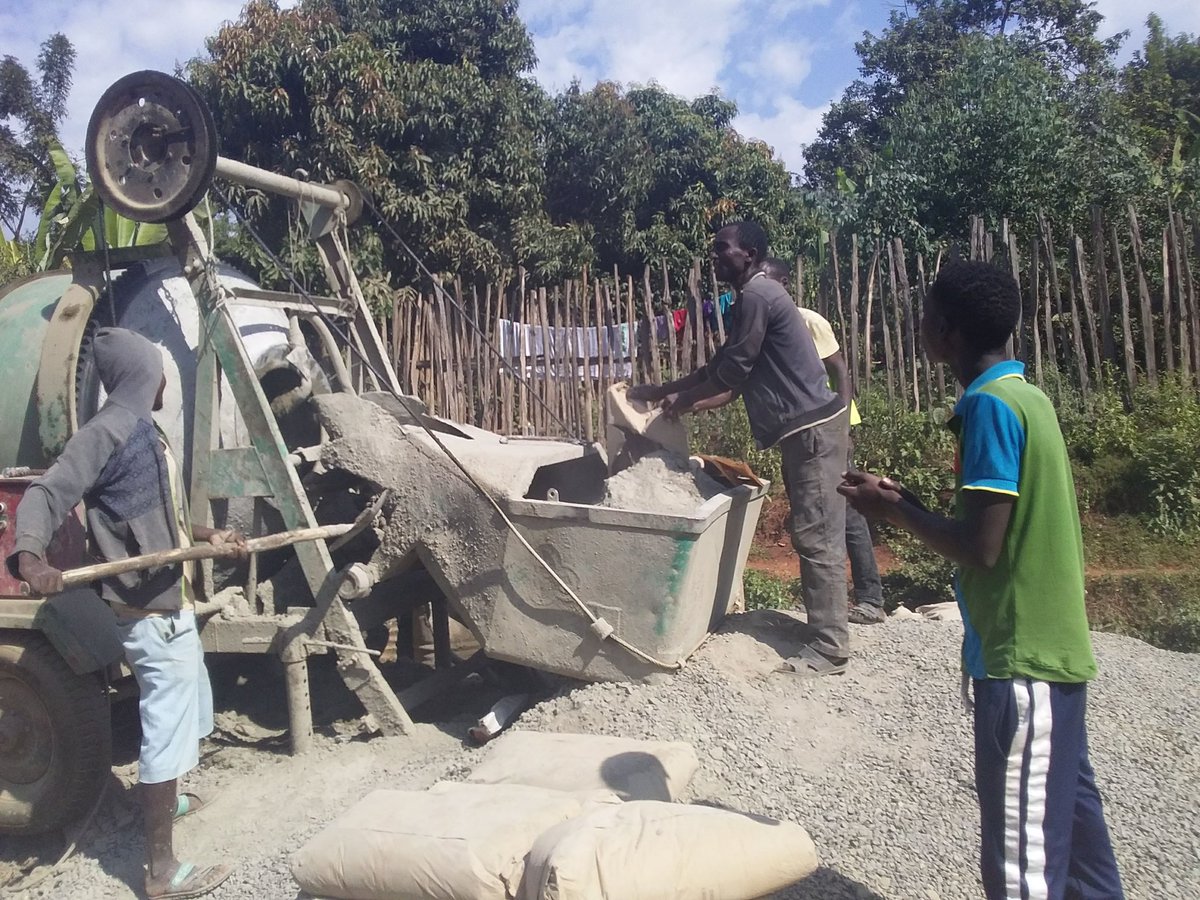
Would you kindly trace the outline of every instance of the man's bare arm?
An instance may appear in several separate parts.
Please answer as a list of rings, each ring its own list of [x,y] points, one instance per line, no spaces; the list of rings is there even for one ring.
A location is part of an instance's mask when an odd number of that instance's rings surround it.
[[[999,559],[1016,497],[991,491],[966,491],[964,497],[965,516],[960,520],[930,512],[909,501],[893,481],[864,472],[847,472],[839,490],[860,513],[871,518],[883,519],[910,532],[933,550],[960,566],[981,569],[991,569]]]

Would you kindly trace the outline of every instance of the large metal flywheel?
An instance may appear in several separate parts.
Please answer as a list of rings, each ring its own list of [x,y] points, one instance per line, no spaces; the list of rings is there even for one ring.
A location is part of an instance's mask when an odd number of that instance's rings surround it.
[[[91,181],[104,203],[126,217],[140,222],[161,223],[181,218],[201,201],[213,178],[217,157],[215,126],[207,106],[187,83],[161,72],[147,70],[126,75],[107,89],[97,104],[88,124],[85,153]]]

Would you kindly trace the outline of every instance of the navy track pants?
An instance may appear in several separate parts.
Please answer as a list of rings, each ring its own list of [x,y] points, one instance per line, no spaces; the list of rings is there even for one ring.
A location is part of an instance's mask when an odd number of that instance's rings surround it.
[[[1087,684],[1063,684],[1017,678],[974,680],[975,711],[976,782],[982,825],[981,874],[987,900],[1123,900],[1124,896],[1092,768],[1088,759],[1085,719]]]

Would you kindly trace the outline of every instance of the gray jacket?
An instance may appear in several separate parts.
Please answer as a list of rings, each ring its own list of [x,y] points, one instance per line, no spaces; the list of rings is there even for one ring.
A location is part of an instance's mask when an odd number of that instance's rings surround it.
[[[14,568],[17,554],[24,550],[42,558],[54,532],[78,503],[84,500],[93,552],[105,562],[179,547],[176,512],[166,461],[151,414],[164,369],[158,349],[144,337],[123,329],[100,328],[94,340],[94,360],[109,398],[97,414],[73,435],[50,470],[30,485],[16,512],[16,541],[8,564]],[[101,595],[108,601],[145,609],[178,610],[182,604],[182,568],[178,565],[113,577],[102,582]]]
[[[833,418],[847,407],[829,387],[827,374],[811,336],[787,291],[778,283],[762,275],[756,275],[743,288],[733,312],[732,326],[726,341],[705,368],[705,376],[718,385],[742,393],[752,431],[759,449],[769,448],[791,434]]]

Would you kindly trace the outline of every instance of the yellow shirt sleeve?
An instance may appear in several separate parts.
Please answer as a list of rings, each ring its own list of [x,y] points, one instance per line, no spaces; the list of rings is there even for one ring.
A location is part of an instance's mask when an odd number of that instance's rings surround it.
[[[806,326],[812,335],[819,357],[825,359],[839,351],[840,347],[829,322],[817,312],[803,307],[797,308]]]

